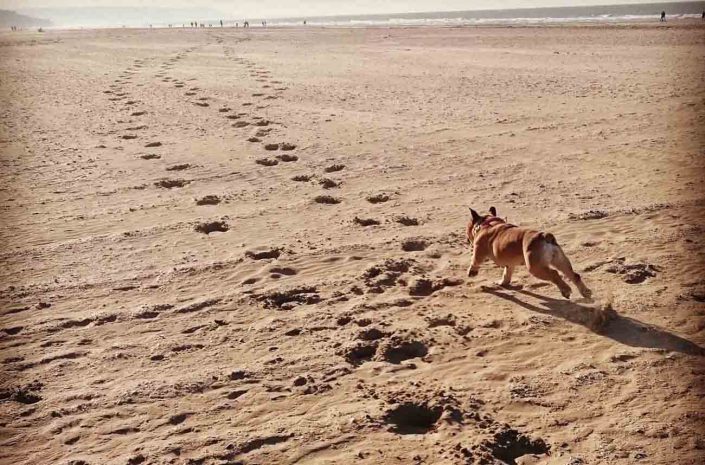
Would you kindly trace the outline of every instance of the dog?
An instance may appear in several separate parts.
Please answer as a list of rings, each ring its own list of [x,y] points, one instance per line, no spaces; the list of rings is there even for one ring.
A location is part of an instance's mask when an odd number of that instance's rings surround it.
[[[508,223],[497,216],[495,207],[489,207],[489,215],[480,215],[470,207],[471,220],[468,224],[466,233],[468,241],[473,245],[472,260],[467,272],[468,277],[477,276],[480,265],[488,259],[492,259],[497,265],[504,268],[502,280],[498,284],[504,287],[510,286],[513,271],[516,266],[524,264],[532,275],[541,280],[554,283],[566,299],[570,298],[571,288],[561,277],[556,270],[560,271],[565,277],[575,285],[582,296],[589,299],[593,293],[583,282],[579,274],[575,273],[570,262],[552,234],[519,227]]]

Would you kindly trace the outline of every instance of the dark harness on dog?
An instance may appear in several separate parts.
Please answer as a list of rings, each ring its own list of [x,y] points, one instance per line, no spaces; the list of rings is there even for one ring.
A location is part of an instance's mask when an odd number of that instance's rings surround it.
[[[489,216],[481,222],[477,224],[473,227],[473,235],[475,235],[483,228],[488,228],[500,224],[506,224],[506,221],[498,217],[494,216]]]

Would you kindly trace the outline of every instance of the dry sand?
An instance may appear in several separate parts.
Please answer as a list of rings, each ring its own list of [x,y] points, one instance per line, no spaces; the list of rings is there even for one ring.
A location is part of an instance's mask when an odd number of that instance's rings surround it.
[[[1,187],[0,352],[3,359],[0,408],[0,462],[4,464],[462,464],[466,463],[619,464],[697,464],[704,458],[705,282],[703,277],[705,152],[705,27],[697,23],[673,26],[328,30],[117,30],[6,34],[0,35]],[[512,222],[553,232],[596,296],[595,302],[562,299],[557,289],[518,271],[511,291],[492,286],[502,271],[487,263],[475,279],[464,276],[471,250],[463,237],[469,206],[484,210],[492,204]],[[599,326],[602,311],[612,305],[611,320]]]

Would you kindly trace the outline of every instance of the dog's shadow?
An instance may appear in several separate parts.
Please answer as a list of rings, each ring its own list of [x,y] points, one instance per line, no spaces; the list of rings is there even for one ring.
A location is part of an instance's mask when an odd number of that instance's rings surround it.
[[[646,324],[635,319],[618,315],[614,310],[601,308],[588,305],[585,301],[579,302],[556,299],[540,295],[530,291],[515,288],[511,289],[541,301],[541,306],[534,305],[518,298],[504,289],[493,287],[483,287],[483,291],[516,304],[531,311],[565,319],[570,322],[582,325],[595,332],[625,345],[636,347],[659,349],[693,355],[705,356],[705,348],[656,326]]]

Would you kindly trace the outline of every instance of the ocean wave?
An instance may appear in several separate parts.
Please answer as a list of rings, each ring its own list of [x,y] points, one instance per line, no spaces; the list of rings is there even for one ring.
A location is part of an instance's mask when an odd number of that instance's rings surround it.
[[[306,25],[314,27],[402,27],[435,26],[461,26],[484,25],[522,25],[564,23],[611,23],[634,22],[645,22],[658,21],[660,15],[622,15],[616,16],[607,14],[596,16],[562,17],[545,17],[541,18],[533,17],[501,18],[466,18],[458,17],[436,18],[407,18],[361,19],[346,19],[338,18],[322,21],[308,21]],[[270,20],[267,26],[286,27],[301,27],[303,22],[287,20],[282,21]],[[668,17],[672,19],[694,19],[701,17],[697,14],[676,14]]]

